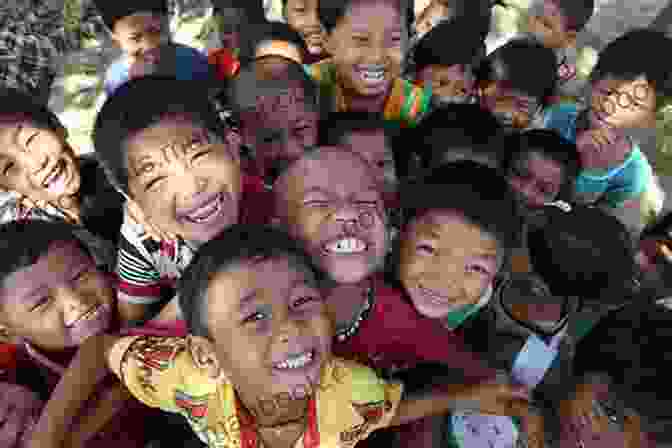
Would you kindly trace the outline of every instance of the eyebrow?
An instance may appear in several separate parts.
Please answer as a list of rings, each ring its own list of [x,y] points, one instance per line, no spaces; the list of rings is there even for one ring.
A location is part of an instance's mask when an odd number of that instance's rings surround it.
[[[442,237],[437,231],[433,229],[436,225],[434,224],[427,224],[431,228],[419,230],[419,233],[426,235],[438,240]],[[498,259],[497,251],[482,251],[472,254],[471,256],[482,258],[489,258]]]

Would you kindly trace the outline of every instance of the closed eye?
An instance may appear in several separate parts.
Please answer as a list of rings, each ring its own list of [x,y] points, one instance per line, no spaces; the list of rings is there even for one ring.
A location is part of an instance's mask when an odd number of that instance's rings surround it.
[[[310,207],[325,207],[329,205],[329,202],[325,200],[311,200],[304,202],[304,205]]]
[[[300,307],[307,304],[313,303],[317,303],[323,301],[319,298],[314,296],[303,296],[305,297],[301,297],[294,302],[293,307],[296,308]]]
[[[211,152],[210,150],[205,150],[207,151],[202,151],[196,154],[192,157],[192,161],[194,161],[204,157],[205,156],[209,155]]]
[[[3,170],[3,175],[6,176],[7,176],[10,170],[15,166],[14,162],[8,162],[5,166]]]
[[[431,246],[426,244],[421,244],[416,247],[416,250],[420,253],[427,255],[432,255],[435,253],[435,249]]]
[[[39,309],[44,307],[49,301],[49,296],[45,296],[41,298],[31,307],[30,312],[31,310],[31,312],[39,310]]]
[[[158,185],[158,183],[166,178],[165,176],[162,176],[155,178],[147,183],[145,187],[145,191],[152,189]]]
[[[477,273],[483,275],[489,275],[489,270],[482,266],[477,264],[472,264],[474,265],[470,265],[467,267],[467,271]]]

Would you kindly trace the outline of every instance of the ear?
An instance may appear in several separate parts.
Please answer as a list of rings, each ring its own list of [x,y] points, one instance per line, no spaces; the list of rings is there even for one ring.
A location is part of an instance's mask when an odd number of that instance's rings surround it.
[[[217,381],[226,381],[226,376],[220,365],[215,353],[214,346],[209,340],[200,336],[187,335],[187,344],[193,362],[196,367],[206,373],[210,379]]]
[[[326,38],[324,42],[324,49],[329,55],[333,55],[334,54],[337,47],[333,28],[332,31],[326,33]]]

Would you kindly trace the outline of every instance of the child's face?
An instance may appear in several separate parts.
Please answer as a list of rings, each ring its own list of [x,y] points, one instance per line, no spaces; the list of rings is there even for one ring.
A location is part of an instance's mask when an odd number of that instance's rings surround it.
[[[432,90],[432,94],[441,100],[442,103],[461,103],[466,101],[473,93],[474,81],[470,72],[461,64],[456,64],[451,66],[431,65],[424,67],[417,76],[421,82],[423,86],[430,85]]]
[[[648,443],[646,434],[643,430],[641,417],[634,410],[625,410],[617,402],[612,402],[615,396],[608,384],[599,381],[584,379],[572,393],[570,397],[562,402],[560,408],[561,440],[561,446],[585,446],[585,448],[596,448],[605,446],[623,448],[643,448],[653,446]],[[620,417],[617,412],[625,412]]]
[[[241,184],[239,145],[233,137],[233,133],[229,134],[226,140],[182,117],[168,117],[151,127],[143,130],[130,137],[126,143],[130,197],[145,214],[147,219],[163,230],[180,236],[189,241],[206,242],[222,230],[237,222]]]
[[[338,76],[343,86],[355,96],[374,97],[386,94],[393,79],[400,75],[402,56],[402,29],[400,12],[391,0],[354,0],[346,14],[328,36],[326,48],[333,58]]]
[[[116,22],[112,34],[113,39],[125,54],[133,61],[141,59],[144,54],[160,45],[169,41],[169,33],[167,23],[167,19],[163,16],[152,13],[138,13],[124,17]]]
[[[58,134],[50,130],[39,128],[27,118],[19,116],[0,117],[0,186],[7,190],[13,190],[35,201],[43,201],[58,203],[58,199],[75,194],[80,189],[80,174],[76,157],[71,147],[67,144],[64,134]]]
[[[285,257],[254,262],[247,261],[215,275],[208,286],[208,327],[214,340],[214,349],[219,365],[229,381],[234,384],[244,403],[248,405],[289,393],[291,398],[300,399],[310,395],[319,381],[321,367],[331,356],[332,325],[321,293],[317,288],[315,280],[304,266],[299,265],[297,261]],[[265,416],[272,420],[283,419],[283,415]],[[296,364],[290,368],[287,364],[287,360]],[[290,411],[279,409],[279,413]]]
[[[501,124],[505,127],[512,127],[516,129],[524,129],[528,127],[540,106],[539,100],[509,87],[502,81],[492,82],[481,90],[481,96],[482,105],[488,110],[493,113]]]
[[[318,5],[317,0],[287,0],[286,11],[287,24],[300,33],[306,44],[310,53],[316,55],[320,55],[324,50],[324,42],[327,34],[319,21],[317,10]]]
[[[551,202],[555,201],[561,189],[565,179],[563,168],[560,164],[553,160],[548,158],[537,152],[531,152],[514,161],[509,173],[507,173],[508,181],[512,188],[527,207],[532,208],[543,207],[545,203]]]
[[[297,86],[284,89],[280,94],[260,95],[257,100],[258,118],[265,125],[258,129],[255,147],[258,167],[261,173],[266,173],[269,167],[279,160],[292,161],[301,157],[307,148],[314,146],[317,142],[317,131],[318,113],[312,105],[307,102],[302,88]]]
[[[605,125],[614,128],[640,128],[655,125],[656,103],[656,93],[653,87],[643,75],[632,81],[626,81],[609,78],[601,80],[592,84],[591,97],[591,109],[590,120],[593,127],[601,127]]]
[[[291,234],[306,243],[311,254],[324,271],[337,283],[356,283],[368,277],[382,267],[388,247],[385,212],[382,198],[369,164],[358,155],[339,147],[324,149],[316,157],[306,157],[289,168],[278,180],[274,189],[277,199],[276,212]]]
[[[375,179],[382,191],[395,191],[397,183],[393,153],[387,142],[387,138],[383,130],[378,130],[353,132],[346,136],[345,146],[350,150],[358,154],[370,164],[375,176]]]
[[[416,308],[422,315],[433,318],[442,318],[463,306],[477,303],[493,280],[499,268],[499,250],[497,241],[478,227],[465,221],[461,216],[451,211],[431,211],[410,222],[401,245],[399,278]]]
[[[114,291],[107,277],[98,271],[92,258],[87,254],[73,241],[52,244],[46,255],[42,256],[35,264],[10,274],[0,289],[0,313],[2,324],[14,335],[24,337],[36,346],[46,351],[55,352],[80,345],[86,338],[107,330],[111,324],[114,311]]]
[[[558,49],[576,46],[576,31],[570,30],[568,25],[568,21],[560,7],[552,0],[536,0],[535,4],[531,9],[529,20],[529,31],[546,47],[552,49]]]

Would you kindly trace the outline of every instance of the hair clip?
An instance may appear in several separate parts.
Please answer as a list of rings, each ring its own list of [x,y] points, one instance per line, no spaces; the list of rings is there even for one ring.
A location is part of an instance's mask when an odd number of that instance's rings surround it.
[[[571,212],[572,208],[570,204],[564,201],[558,200],[554,201],[545,203],[544,206],[553,206],[558,208],[567,213]]]

